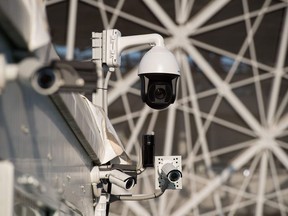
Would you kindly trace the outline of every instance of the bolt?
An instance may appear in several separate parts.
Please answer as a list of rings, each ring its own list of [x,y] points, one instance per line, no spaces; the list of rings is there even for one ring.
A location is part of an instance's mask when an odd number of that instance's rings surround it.
[[[83,193],[86,193],[85,186],[83,185],[79,186],[81,187]]]
[[[51,161],[52,161],[52,157],[51,153],[48,153],[47,156],[48,160]]]
[[[39,186],[39,190],[41,193],[45,193],[47,190],[45,186],[41,185]]]
[[[64,193],[64,189],[60,187],[60,189],[59,187],[57,191],[59,194],[63,194]]]
[[[82,86],[86,83],[85,82],[82,78],[80,78],[76,80],[75,83],[77,86]]]
[[[29,128],[23,124],[22,124],[20,128],[23,133],[25,134],[29,134]]]

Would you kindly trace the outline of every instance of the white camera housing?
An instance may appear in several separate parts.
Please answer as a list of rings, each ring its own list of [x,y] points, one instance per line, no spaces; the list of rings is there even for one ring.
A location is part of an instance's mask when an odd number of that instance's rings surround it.
[[[168,49],[163,46],[154,46],[145,54],[140,62],[139,67],[138,75],[141,80],[141,97],[143,101],[150,107],[154,109],[162,109],[166,108],[175,101],[177,88],[177,81],[180,75],[178,65],[174,56]]]
[[[128,190],[132,189],[135,185],[136,182],[134,177],[131,176],[121,171],[116,169],[108,170],[100,170],[99,167],[95,166],[91,171],[90,175],[91,179],[91,183],[95,183],[98,184],[100,183],[102,179],[106,179],[110,181],[110,183],[111,183],[120,187],[126,190]]]
[[[181,156],[156,156],[155,159],[155,189],[159,189],[163,188],[164,185],[168,183],[168,185],[167,189],[182,189],[182,167]]]
[[[150,34],[130,36],[121,36],[121,32],[115,29],[108,29],[110,30],[105,30],[101,33],[92,33],[92,60],[100,67],[104,64],[112,68],[121,66],[121,52],[126,49],[137,45],[148,44],[152,46],[152,47],[143,57],[139,65],[138,75],[141,80],[141,96],[143,101],[149,106],[154,109],[162,109],[166,108],[175,101],[177,88],[177,81],[180,75],[178,64],[174,56],[165,46],[163,37],[158,34]]]
[[[34,90],[40,94],[45,95],[49,95],[54,93],[63,85],[63,81],[61,76],[60,71],[47,66],[43,66],[43,64],[35,58],[28,58],[19,63],[19,78],[21,82],[27,85],[30,85]]]
[[[133,188],[135,184],[135,179],[132,177],[126,174],[125,173],[118,170],[112,170],[109,175],[109,179],[110,183],[114,184],[126,190],[129,190]]]

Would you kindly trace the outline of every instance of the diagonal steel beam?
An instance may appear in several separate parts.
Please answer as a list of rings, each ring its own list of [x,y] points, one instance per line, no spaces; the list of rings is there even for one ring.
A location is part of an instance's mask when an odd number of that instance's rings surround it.
[[[227,83],[221,79],[217,73],[203,57],[195,47],[191,45],[192,46],[185,46],[184,48],[188,53],[194,60],[198,66],[203,72],[206,76],[215,86],[218,90],[220,95],[221,94],[222,94],[235,110],[242,118],[258,135],[263,134],[263,130],[260,124],[259,123],[255,118],[232,91],[229,87],[228,83]]]
[[[185,29],[191,34],[192,33],[198,28],[206,22],[212,17],[228,3],[231,1],[229,0],[216,0],[212,1],[205,7],[200,11],[185,25]]]
[[[117,81],[113,89],[109,90],[108,93],[108,105],[112,104],[115,100],[119,98],[122,94],[124,94],[128,91],[131,86],[139,80],[139,78],[137,75],[137,70],[138,69],[134,68],[122,79]]]
[[[268,160],[268,152],[264,151],[261,158],[259,176],[259,181],[258,190],[256,207],[256,211],[255,215],[258,216],[262,216],[263,214],[263,210],[265,198],[265,193],[267,176]]]
[[[263,145],[260,144],[262,143],[257,142],[256,143],[244,151],[237,157],[231,162],[230,166],[223,170],[221,174],[213,179],[209,181],[209,182],[206,187],[205,187],[197,193],[193,194],[191,198],[186,201],[184,205],[180,206],[172,215],[173,216],[179,216],[186,215],[194,208],[198,205],[225,182],[227,181],[234,172],[238,170],[253,158],[259,151],[263,149]]]
[[[150,10],[158,19],[168,30],[170,33],[171,34],[175,34],[176,31],[177,33],[177,27],[175,23],[174,22],[158,3],[154,0],[143,0],[143,1]]]
[[[68,22],[67,33],[66,44],[67,48],[66,57],[67,60],[72,60],[74,57],[74,52],[75,38],[76,30],[77,18],[77,14],[78,0],[70,0],[69,3],[69,13]]]
[[[267,119],[269,125],[273,124],[274,116],[276,109],[278,101],[279,93],[281,85],[281,81],[283,72],[283,67],[284,67],[287,50],[288,38],[288,10],[286,7],[286,11],[284,20],[283,25],[283,29],[280,42],[275,70],[275,77],[273,81],[271,93],[270,97],[270,101],[268,109],[268,114]]]

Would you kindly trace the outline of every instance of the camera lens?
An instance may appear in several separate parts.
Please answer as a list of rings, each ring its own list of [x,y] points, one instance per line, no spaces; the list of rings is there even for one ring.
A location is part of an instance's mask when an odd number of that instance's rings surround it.
[[[38,74],[37,81],[38,83],[41,88],[46,89],[50,88],[54,83],[56,78],[54,72],[51,68],[45,68],[43,69],[39,71],[38,70]]]
[[[129,178],[126,182],[125,189],[128,190],[132,188],[134,186],[135,182],[133,178]]]
[[[171,171],[168,175],[168,177],[169,181],[173,182],[178,181],[181,177],[181,173],[178,171]]]
[[[154,94],[155,94],[155,98],[160,99],[162,99],[166,97],[166,92],[164,88],[156,88]]]

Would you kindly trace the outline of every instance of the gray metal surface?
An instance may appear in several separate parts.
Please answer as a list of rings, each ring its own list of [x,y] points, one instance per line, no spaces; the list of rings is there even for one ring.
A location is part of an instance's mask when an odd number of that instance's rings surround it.
[[[96,129],[97,125],[91,124],[91,118],[94,118],[90,114],[89,110],[83,99],[81,95],[77,93],[62,93],[60,94],[55,94],[51,96],[51,98],[56,107],[72,130],[77,138],[81,143],[82,146],[88,154],[91,159],[95,165],[100,165],[99,156],[97,153],[101,153],[102,145],[98,145],[101,141],[100,137],[99,130]]]
[[[39,95],[29,88],[16,83],[10,83],[0,97],[0,159],[7,159],[13,162],[16,172],[33,176],[41,183],[49,185],[57,191],[62,199],[72,204],[85,215],[93,215],[92,195],[90,183],[90,170],[92,166],[92,161],[56,108],[49,97]]]

